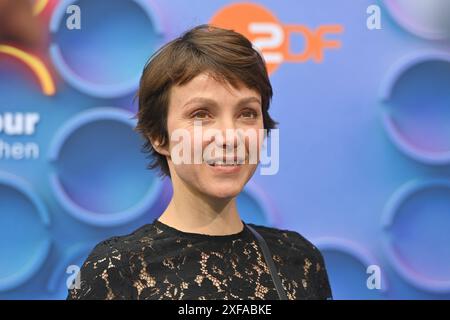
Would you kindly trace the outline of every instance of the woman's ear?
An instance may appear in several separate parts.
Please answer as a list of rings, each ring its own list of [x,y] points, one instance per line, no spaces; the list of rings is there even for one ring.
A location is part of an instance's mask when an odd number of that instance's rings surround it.
[[[164,145],[163,147],[160,139],[156,139],[148,138],[152,145],[153,149],[161,155],[170,157],[170,152],[168,149],[168,144],[166,143],[165,147]]]

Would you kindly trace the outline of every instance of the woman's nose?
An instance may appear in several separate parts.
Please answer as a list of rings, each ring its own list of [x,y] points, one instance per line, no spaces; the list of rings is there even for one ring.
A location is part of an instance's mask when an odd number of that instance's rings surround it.
[[[219,130],[220,134],[216,137],[215,141],[217,146],[229,149],[230,148],[236,148],[239,143],[239,137],[234,119],[224,119],[219,122],[219,126],[217,129]]]

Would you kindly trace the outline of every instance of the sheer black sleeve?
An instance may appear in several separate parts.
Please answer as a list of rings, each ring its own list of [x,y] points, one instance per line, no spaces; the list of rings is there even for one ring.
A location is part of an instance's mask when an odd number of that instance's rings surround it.
[[[78,288],[69,289],[67,300],[82,300],[84,299],[93,300],[132,299],[136,297],[135,290],[129,276],[125,254],[115,246],[116,240],[114,237],[98,244],[89,255],[80,270],[79,275],[80,279]]]
[[[294,260],[291,263],[289,272],[300,275],[300,283],[304,290],[304,299],[311,300],[332,300],[332,293],[324,259],[322,254],[316,246],[315,246],[300,234],[294,231],[287,231],[288,237],[294,250],[293,256]]]
[[[312,282],[317,284],[316,295],[312,295],[311,299],[312,298],[318,300],[332,300],[333,298],[328,276],[326,269],[324,260],[322,255],[320,251],[314,246],[314,251],[316,251],[315,271],[312,277]]]

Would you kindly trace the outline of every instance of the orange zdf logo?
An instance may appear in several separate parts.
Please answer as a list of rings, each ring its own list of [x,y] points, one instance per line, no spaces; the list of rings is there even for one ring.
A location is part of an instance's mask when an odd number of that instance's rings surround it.
[[[219,27],[231,29],[242,34],[247,37],[262,54],[266,62],[269,74],[275,71],[282,62],[303,62],[311,60],[317,63],[323,62],[324,56],[324,51],[328,49],[336,49],[341,47],[341,42],[337,40],[328,40],[324,38],[328,34],[338,34],[343,32],[343,26],[339,24],[327,25],[321,25],[313,29],[303,25],[287,25],[281,24],[271,12],[261,5],[250,3],[237,3],[222,8],[211,18],[210,23]],[[291,52],[291,36],[295,34],[303,36],[304,40],[304,48],[302,52],[295,53]]]

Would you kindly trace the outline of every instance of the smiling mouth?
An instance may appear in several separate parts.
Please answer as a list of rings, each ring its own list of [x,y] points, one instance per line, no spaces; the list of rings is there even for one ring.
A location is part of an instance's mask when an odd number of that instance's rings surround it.
[[[215,166],[226,167],[234,167],[243,165],[245,161],[244,159],[238,159],[240,160],[230,161],[226,161],[218,160],[220,161],[212,160],[206,161],[206,163],[210,166],[217,167]]]
[[[233,163],[228,163],[230,164],[222,163],[209,163],[207,164],[214,167],[217,166],[229,167],[238,166],[242,165],[243,164]]]

